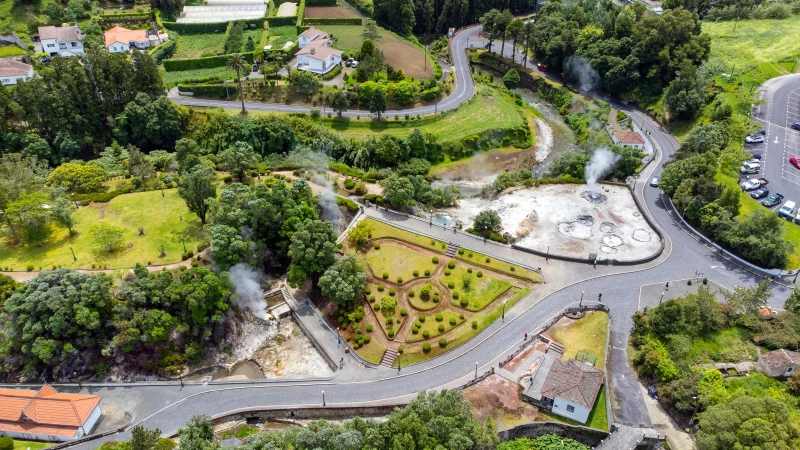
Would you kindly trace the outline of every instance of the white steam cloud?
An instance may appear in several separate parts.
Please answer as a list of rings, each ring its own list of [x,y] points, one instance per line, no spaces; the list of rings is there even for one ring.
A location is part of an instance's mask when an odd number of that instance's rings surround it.
[[[248,265],[244,263],[239,263],[231,268],[229,272],[230,278],[234,286],[238,299],[237,303],[240,309],[250,309],[253,314],[259,318],[266,319],[267,315],[266,311],[267,303],[264,298],[264,293],[260,283],[261,278],[261,274],[255,271]]]
[[[611,170],[619,160],[620,156],[605,148],[600,148],[595,151],[585,168],[585,176],[587,183],[590,187],[596,185],[597,181]]]
[[[597,71],[593,69],[590,63],[586,58],[579,56],[570,56],[566,62],[566,72],[570,74],[577,79],[581,90],[589,92],[594,90],[597,86],[600,80],[600,77]]]

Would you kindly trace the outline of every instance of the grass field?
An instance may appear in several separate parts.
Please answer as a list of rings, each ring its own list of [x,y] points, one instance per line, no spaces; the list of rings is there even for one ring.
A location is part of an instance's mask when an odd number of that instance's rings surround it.
[[[514,128],[528,123],[526,119],[511,97],[489,87],[482,86],[477,95],[454,110],[449,111],[435,118],[424,120],[416,127],[413,121],[409,123],[388,120],[379,122],[349,119],[339,120],[324,120],[324,124],[339,132],[345,137],[365,139],[383,134],[389,134],[401,137],[407,137],[413,128],[418,128],[425,132],[430,132],[436,135],[440,142],[456,141],[483,131],[499,128]]]
[[[701,29],[711,37],[711,58],[721,58],[731,65],[743,68],[764,63],[771,65],[788,57],[800,58],[800,42],[797,38],[797,33],[800,28],[800,15],[796,15],[787,19],[781,20],[748,20],[717,22],[703,22]],[[774,70],[780,72],[784,69],[776,66]],[[733,31],[735,25],[737,31]]]
[[[232,79],[234,74],[225,67],[218,67],[216,68],[212,68],[172,72],[167,72],[162,69],[160,69],[163,81],[166,87],[170,88],[187,80],[199,79],[217,76],[226,79]]]
[[[388,243],[383,243],[378,250],[374,249],[370,249],[366,255],[366,263],[371,269],[376,277],[381,278],[383,273],[388,273],[388,280],[392,282],[398,282],[397,277],[402,277],[403,282],[408,282],[414,280],[413,271],[416,270],[420,276],[427,270],[434,271],[437,267],[428,256],[414,251],[399,245]]]
[[[289,41],[297,41],[297,31],[295,26],[281,26],[279,27],[273,27],[269,29],[268,36],[263,41],[263,45],[271,44],[275,48],[279,48],[283,46],[283,44]]]
[[[476,265],[484,267],[508,275],[522,278],[535,283],[541,283],[543,280],[542,276],[537,272],[514,265],[492,258],[480,253],[465,250],[464,255],[457,255],[456,258],[470,263]]]
[[[177,42],[176,50],[173,58],[196,58],[200,57],[204,54],[221,54],[223,50],[223,46],[225,38],[224,34],[209,33],[207,34],[179,35]]]
[[[0,47],[0,58],[5,58],[22,56],[26,56],[27,52],[19,47],[15,45],[8,45]]]
[[[447,246],[444,242],[432,239],[416,234],[370,219],[366,219],[373,228],[372,238],[390,237],[418,245],[431,250],[444,254]]]
[[[485,274],[481,277],[477,277],[477,270],[470,274],[467,269],[458,265],[455,269],[452,269],[449,276],[446,275],[441,278],[443,284],[447,286],[449,282],[453,282],[454,288],[450,292],[459,292],[459,300],[451,299],[451,304],[459,307],[463,300],[468,302],[468,306],[464,307],[469,311],[479,311],[488,305],[513,286],[507,281],[492,278]],[[464,278],[470,280],[470,285],[469,290],[463,286]]]
[[[577,351],[584,351],[593,356],[598,357],[594,366],[603,370],[605,359],[606,336],[608,331],[608,315],[602,312],[593,312],[588,314],[583,318],[575,321],[567,326],[550,328],[547,333],[556,341],[566,346],[564,354],[564,358],[575,358]]]
[[[127,268],[139,263],[166,264],[180,261],[183,251],[183,239],[188,250],[196,251],[197,246],[206,240],[200,226],[200,221],[194,214],[189,212],[184,202],[178,195],[176,189],[164,190],[164,198],[160,191],[154,191],[121,195],[106,203],[95,203],[78,209],[73,215],[77,236],[70,237],[66,228],[54,228],[51,237],[41,246],[10,246],[5,243],[10,241],[9,231],[4,230],[0,236],[0,266],[24,271],[29,264],[37,271],[40,267],[48,269],[55,265],[64,267],[87,269],[96,264],[113,268]],[[124,243],[131,248],[126,248],[109,257],[102,257],[95,254],[90,233],[92,226],[102,222],[125,228]],[[145,236],[138,236],[138,227],[144,228]],[[162,244],[167,256],[160,258]],[[74,251],[77,261],[73,261],[70,245]]]
[[[434,74],[433,68],[422,48],[418,47],[410,42],[402,39],[387,30],[379,28],[383,39],[376,46],[385,54],[387,63],[398,69],[402,69],[408,77],[427,78]],[[320,25],[319,27],[337,39],[335,46],[340,49],[353,51],[360,49],[363,40],[361,36],[364,27],[355,25]]]
[[[356,18],[358,16],[346,7],[338,6],[331,6],[309,7],[311,6],[305,8],[304,15],[305,18]]]
[[[429,331],[429,339],[434,338],[451,330],[464,322],[459,313],[448,309],[442,312],[443,321],[437,321],[434,315],[426,315],[426,318],[419,330],[418,335],[410,334],[405,341],[411,343],[424,340],[424,332]],[[456,319],[456,325],[454,326],[450,324],[450,319],[452,318]],[[438,346],[438,342],[431,342],[431,346]],[[443,331],[439,332],[439,325],[443,325]],[[412,320],[419,320],[416,317]]]
[[[14,450],[37,450],[46,448],[51,447],[55,445],[54,443],[50,443],[31,441],[14,440]]]

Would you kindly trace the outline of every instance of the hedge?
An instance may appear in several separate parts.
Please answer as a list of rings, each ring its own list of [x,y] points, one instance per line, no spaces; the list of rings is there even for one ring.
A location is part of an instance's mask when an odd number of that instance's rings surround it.
[[[322,76],[323,81],[324,80],[330,80],[337,76],[342,71],[341,66],[336,66],[335,68],[326,74]]]
[[[306,6],[337,6],[337,0],[306,0]]]
[[[360,18],[344,17],[342,18],[305,18],[304,23],[306,25],[356,25],[360,26],[363,25],[363,20]]]
[[[190,23],[163,22],[164,27],[171,31],[175,31],[184,34],[198,34],[223,33],[226,31],[229,22],[224,22]],[[265,18],[261,17],[260,18],[236,20],[239,22],[243,22],[245,25],[245,29],[252,29],[251,25],[255,25],[260,28],[264,27]],[[291,22],[286,25],[292,24]]]
[[[344,198],[340,197],[337,196],[337,205],[345,207],[348,211],[353,212],[355,212],[359,210],[359,205],[355,202],[349,199]]]
[[[236,98],[237,94],[237,85],[234,83],[228,83],[226,84],[178,84],[178,88],[179,92],[191,92],[194,96],[220,98]]]
[[[303,25],[304,14],[305,4],[305,0],[300,0],[298,4],[296,21],[295,24],[298,27]]]
[[[169,58],[174,54],[177,44],[177,42],[174,36],[170,36],[170,38],[167,42],[156,47],[150,50],[150,54],[157,64],[161,64],[163,60]]]
[[[191,70],[210,68],[221,67],[226,66],[230,55],[220,55],[218,56],[196,58],[174,59],[168,59],[163,61],[164,68],[167,72],[171,72]],[[254,59],[253,52],[247,52],[241,54],[251,65]]]
[[[297,16],[291,16],[289,17],[270,17],[266,18],[266,22],[268,23],[270,27],[288,26],[297,25]]]
[[[97,16],[99,20],[107,21],[120,20],[141,19],[150,20],[150,13],[145,12],[143,13],[130,13],[108,14],[101,14]]]

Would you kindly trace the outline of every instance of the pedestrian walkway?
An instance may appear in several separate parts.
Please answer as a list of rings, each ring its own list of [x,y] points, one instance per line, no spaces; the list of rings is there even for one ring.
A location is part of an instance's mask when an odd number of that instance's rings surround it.
[[[617,431],[611,433],[608,438],[599,445],[596,449],[609,450],[632,450],[636,448],[638,444],[646,435],[651,436],[658,435],[655,431],[649,428],[641,428],[619,425]]]

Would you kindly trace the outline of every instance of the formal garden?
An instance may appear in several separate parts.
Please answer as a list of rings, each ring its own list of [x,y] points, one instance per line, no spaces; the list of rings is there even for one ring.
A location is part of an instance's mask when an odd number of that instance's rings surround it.
[[[445,255],[448,244],[387,225],[371,219],[364,219],[356,233],[366,232],[367,236],[362,245],[356,245],[351,238],[343,249],[346,254],[354,255],[366,269],[367,281],[362,301],[353,314],[344,315],[338,320],[343,336],[363,359],[378,364],[388,348],[399,353],[394,365],[411,365],[437,356],[462,344],[481,331],[531,292],[542,279],[540,273],[495,259],[479,253],[460,248],[452,258]]]

